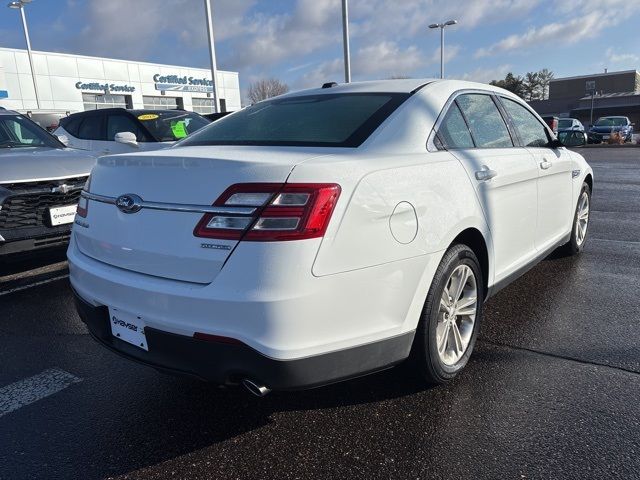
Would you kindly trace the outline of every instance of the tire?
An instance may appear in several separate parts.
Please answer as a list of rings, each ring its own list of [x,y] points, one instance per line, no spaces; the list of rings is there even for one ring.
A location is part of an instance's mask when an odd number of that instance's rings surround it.
[[[568,256],[578,255],[583,250],[587,240],[591,201],[591,190],[588,184],[584,182],[581,189],[576,206],[572,224],[572,228],[570,241],[561,248],[564,254]],[[585,195],[586,195],[586,218],[581,219],[581,225],[584,224],[584,231],[579,234],[578,227],[578,216],[581,214],[582,202]],[[584,209],[582,213],[584,215]]]
[[[435,274],[423,308],[412,350],[413,361],[428,384],[444,384],[452,380],[466,364],[473,350],[481,322],[484,293],[483,276],[477,257],[467,245],[456,244],[445,253]],[[445,288],[454,289],[459,283],[462,272],[472,273],[475,287],[475,302],[465,309],[463,304],[473,300],[471,280],[467,280],[460,296],[459,311],[467,313],[472,308],[476,310],[470,325],[471,315],[451,315],[452,310],[444,311],[451,307],[441,304],[444,300]],[[458,347],[462,344],[466,344],[462,350],[462,354],[457,358],[460,353]],[[445,349],[438,349],[438,341],[445,345]],[[448,300],[455,294],[451,291]],[[457,329],[458,335],[453,331]],[[456,328],[452,327],[455,322]],[[448,339],[444,340],[446,334]],[[460,340],[460,344],[455,341]]]

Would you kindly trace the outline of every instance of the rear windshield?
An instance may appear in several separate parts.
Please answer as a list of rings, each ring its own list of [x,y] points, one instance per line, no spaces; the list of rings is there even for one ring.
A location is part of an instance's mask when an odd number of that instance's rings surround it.
[[[627,126],[627,119],[624,117],[604,117],[597,120],[595,126]]]
[[[210,123],[207,119],[197,114],[189,112],[166,110],[168,111],[142,112],[137,112],[136,117],[148,130],[155,140],[160,142],[167,141],[175,141],[184,138]]]
[[[560,119],[558,124],[558,128],[563,129],[572,127],[573,121],[570,119]]]
[[[367,139],[370,134],[411,94],[401,93],[347,93],[343,94],[324,94],[275,99],[258,103],[217,121],[178,144],[179,146],[198,145],[249,145],[357,147]]]

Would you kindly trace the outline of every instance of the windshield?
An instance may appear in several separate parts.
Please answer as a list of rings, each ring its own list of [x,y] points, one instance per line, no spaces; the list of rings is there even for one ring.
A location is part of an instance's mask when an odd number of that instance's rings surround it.
[[[264,101],[216,121],[196,134],[181,142],[179,146],[196,145],[250,145],[358,147],[409,95],[404,93],[348,93],[346,94],[324,94],[283,98]]]
[[[167,141],[175,141],[186,137],[197,130],[211,123],[201,116],[195,113],[180,111],[168,110],[143,113],[138,113],[137,118],[149,131],[156,141],[162,142]]]
[[[623,117],[604,117],[599,119],[598,119],[595,125],[596,126],[612,127],[617,126],[627,126],[627,119]]]
[[[560,119],[558,124],[558,128],[563,129],[567,129],[572,127],[573,121],[572,119]]]
[[[19,115],[0,115],[0,148],[40,147],[61,148],[65,147],[57,139],[49,134],[43,129],[29,120]]]

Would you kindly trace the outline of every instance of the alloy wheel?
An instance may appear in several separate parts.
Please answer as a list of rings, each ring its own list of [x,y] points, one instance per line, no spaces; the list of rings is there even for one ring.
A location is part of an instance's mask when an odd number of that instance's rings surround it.
[[[587,192],[583,191],[579,199],[577,212],[576,219],[576,226],[575,230],[576,240],[577,245],[580,246],[584,243],[586,237],[589,218],[589,197]]]
[[[468,347],[473,333],[476,317],[478,296],[476,278],[472,269],[466,263],[456,267],[449,277],[441,296],[436,329],[436,342],[439,358],[444,365],[450,366],[454,365],[462,358]]]

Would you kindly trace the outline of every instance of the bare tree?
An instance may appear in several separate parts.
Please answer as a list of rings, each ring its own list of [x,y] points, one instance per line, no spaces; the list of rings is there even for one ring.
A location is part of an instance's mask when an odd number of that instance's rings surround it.
[[[550,81],[554,78],[554,73],[546,68],[544,68],[538,72],[538,78],[540,83],[541,91],[541,99],[545,99],[548,98],[549,90],[549,85]]]
[[[287,93],[289,89],[288,85],[279,80],[274,78],[262,79],[252,83],[249,85],[248,94],[248,98],[252,104],[273,97]]]

